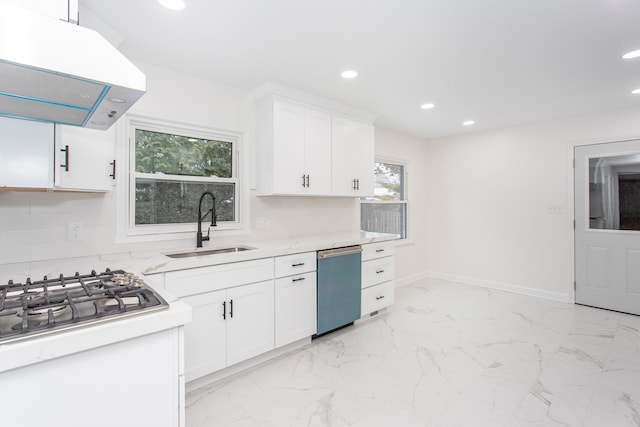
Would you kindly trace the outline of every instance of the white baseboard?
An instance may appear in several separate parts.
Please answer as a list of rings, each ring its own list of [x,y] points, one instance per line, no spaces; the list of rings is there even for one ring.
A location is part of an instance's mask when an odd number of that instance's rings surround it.
[[[399,287],[407,285],[413,283],[417,281],[426,279],[430,277],[428,272],[423,272],[416,274],[398,279],[396,277],[395,281],[394,279],[395,287]]]
[[[423,274],[426,277],[451,281],[470,285],[477,286],[525,295],[537,297],[550,300],[568,303],[573,303],[569,294],[558,292],[549,291],[526,287],[510,284],[480,279],[452,274],[433,271],[429,271]]]

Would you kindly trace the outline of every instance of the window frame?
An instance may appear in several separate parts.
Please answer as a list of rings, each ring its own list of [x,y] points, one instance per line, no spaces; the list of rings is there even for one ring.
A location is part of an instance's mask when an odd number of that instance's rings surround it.
[[[245,183],[242,174],[242,132],[238,130],[225,130],[190,124],[167,121],[141,116],[127,116],[118,127],[118,180],[125,176],[126,182],[117,184],[119,205],[117,217],[117,225],[116,242],[169,240],[193,237],[197,229],[197,222],[184,223],[164,224],[135,224],[135,194],[136,178],[169,181],[207,183],[209,182],[235,184],[235,198],[234,203],[235,221],[220,221],[214,229],[218,235],[241,234],[246,233],[247,205]],[[136,129],[172,134],[196,138],[228,142],[232,143],[232,178],[204,177],[135,172],[135,137]]]
[[[381,205],[388,204],[405,204],[404,237],[399,237],[393,240],[394,241],[400,243],[410,242],[410,214],[409,191],[409,178],[410,160],[402,159],[384,156],[376,156],[373,163],[387,163],[402,166],[404,170],[402,200],[385,201],[381,200],[368,200],[364,197],[359,199],[360,209],[360,213],[362,213],[362,204],[377,204]],[[375,185],[375,175],[374,177],[374,187]],[[360,225],[362,228],[362,223]]]

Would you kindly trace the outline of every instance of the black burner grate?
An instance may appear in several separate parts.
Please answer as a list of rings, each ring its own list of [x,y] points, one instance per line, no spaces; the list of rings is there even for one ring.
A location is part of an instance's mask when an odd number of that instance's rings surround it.
[[[39,281],[32,281],[29,277],[24,284],[11,281],[5,285],[0,285],[0,342],[29,337],[48,332],[118,317],[167,308],[166,301],[134,275],[121,270],[112,271],[108,269],[102,273],[91,272],[85,275],[63,276],[53,279],[45,277]]]

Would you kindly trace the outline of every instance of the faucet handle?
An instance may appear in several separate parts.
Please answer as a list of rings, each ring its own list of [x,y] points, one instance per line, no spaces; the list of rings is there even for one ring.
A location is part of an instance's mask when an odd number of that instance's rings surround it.
[[[201,239],[203,241],[209,241],[210,239],[210,228],[209,226],[207,230],[207,234],[206,236],[202,236]]]

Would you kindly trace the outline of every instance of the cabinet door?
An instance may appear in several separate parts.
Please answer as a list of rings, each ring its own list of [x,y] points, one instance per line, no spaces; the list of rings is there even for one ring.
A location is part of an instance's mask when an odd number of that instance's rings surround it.
[[[306,194],[315,195],[331,195],[331,116],[323,112],[305,109],[305,170],[308,177],[308,185],[305,189]]]
[[[304,274],[281,278],[276,280],[275,285],[275,346],[279,347],[312,335],[316,333],[316,272],[311,272]]]
[[[2,163],[0,170],[0,187],[25,188],[53,188],[53,156],[54,126],[48,123],[44,123],[0,117],[0,156]]]
[[[305,138],[305,111],[302,107],[274,100],[273,151],[273,193],[280,194],[303,194],[305,189],[303,176],[307,173],[304,168],[305,154],[304,150]]]
[[[115,126],[106,131],[100,131],[69,126],[57,126],[55,159],[55,187],[61,189],[87,191],[109,191],[113,188],[115,176],[114,167],[114,158]]]
[[[374,149],[373,126],[340,117],[332,117],[332,195],[358,197],[373,194],[374,167]]]
[[[227,325],[225,317],[226,298],[226,291],[220,291],[181,298],[192,307],[192,322],[185,325],[184,329],[185,351],[185,371],[186,381],[190,381],[226,367],[227,363],[226,329]]]
[[[355,122],[353,129],[352,142],[354,146],[353,150],[357,153],[353,163],[353,172],[354,176],[357,181],[356,192],[356,196],[361,197],[370,196],[374,194],[374,175],[375,153],[374,130],[373,126]]]
[[[274,284],[273,280],[231,288],[227,290],[228,313],[227,318],[227,363],[231,365],[268,351],[274,349]]]

